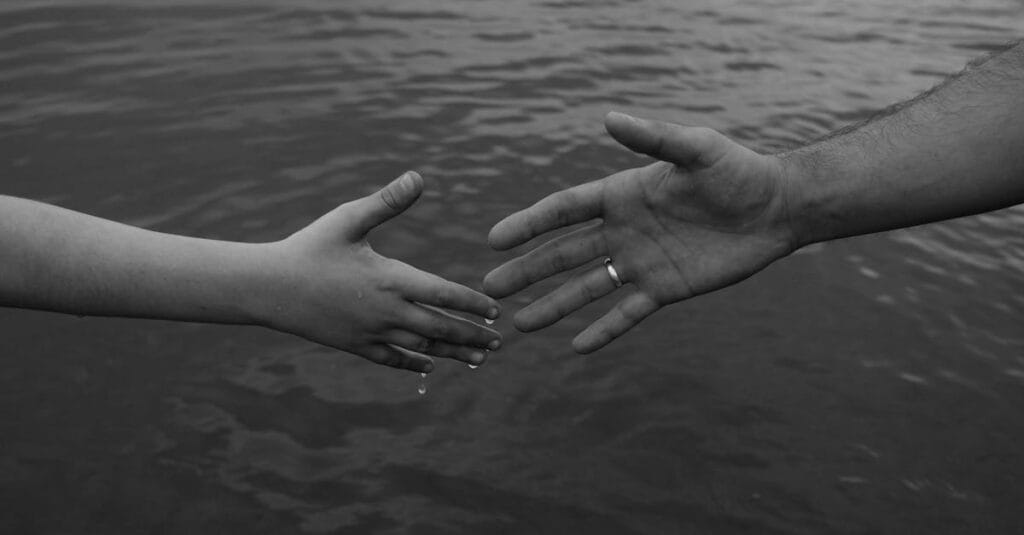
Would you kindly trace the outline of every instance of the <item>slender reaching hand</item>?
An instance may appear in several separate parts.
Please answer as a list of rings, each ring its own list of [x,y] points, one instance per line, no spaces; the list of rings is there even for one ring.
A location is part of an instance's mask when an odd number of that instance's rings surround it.
[[[150,231],[27,200],[0,196],[0,305],[90,315],[125,316],[223,323],[256,324],[293,334],[394,367],[429,373],[434,367],[428,355],[453,358],[477,365],[484,361],[486,349],[497,349],[501,336],[493,330],[438,310],[449,309],[494,319],[499,313],[498,304],[487,296],[375,253],[365,239],[372,228],[403,212],[419,198],[424,182],[416,173],[407,173],[375,194],[344,204],[283,241],[259,244],[207,240]]]
[[[542,279],[608,257],[625,285],[619,303],[575,338],[573,348],[584,354],[603,347],[661,307],[739,281],[792,251],[794,240],[787,223],[782,169],[777,158],[754,153],[712,130],[637,119],[613,112],[606,117],[606,128],[614,138],[629,149],[661,160],[646,167],[631,169],[554,194],[496,224],[488,236],[494,249],[507,250],[553,230],[587,221],[591,223],[553,239],[493,270],[484,280],[484,291],[496,299],[510,295]],[[562,285],[515,314],[515,327],[528,332],[546,327],[587,304],[617,289],[603,263],[580,271]]]
[[[377,193],[343,205],[276,245],[278,258],[289,266],[283,291],[275,300],[279,309],[269,315],[269,326],[363,356],[375,362],[416,371],[431,371],[431,361],[422,354],[453,358],[478,365],[485,361],[485,349],[498,349],[501,337],[493,330],[443,312],[438,309],[451,309],[493,319],[499,315],[498,304],[483,294],[375,253],[366,240],[366,234],[376,226],[406,210],[418,199],[423,187],[422,177],[410,171]]]

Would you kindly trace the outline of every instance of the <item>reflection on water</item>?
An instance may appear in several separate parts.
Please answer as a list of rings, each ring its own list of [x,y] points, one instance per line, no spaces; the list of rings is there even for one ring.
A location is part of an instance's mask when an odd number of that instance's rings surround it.
[[[569,340],[601,312],[601,304],[540,333],[520,336],[506,319],[545,287],[508,300],[499,327],[506,342],[480,369],[439,361],[427,397],[414,393],[409,376],[261,329],[69,317],[2,310],[4,418],[0,419],[0,486],[8,508],[1,521],[5,532],[516,532],[673,533],[970,532],[1003,533],[1023,531],[1024,347],[1024,210],[1012,209],[967,219],[809,248],[747,282],[662,312],[610,348],[584,358],[571,353]],[[346,199],[365,194],[411,167],[429,179],[429,191],[412,211],[371,237],[380,251],[472,286],[505,257],[486,250],[486,231],[499,218],[553,191],[642,163],[603,135],[599,120],[610,109],[717,128],[761,151],[797,145],[931,86],[972,58],[1020,35],[1024,10],[1019,2],[768,0],[745,2],[648,0],[477,2],[192,2],[25,0],[0,4],[0,170],[4,191],[166,231],[249,241],[278,239]]]

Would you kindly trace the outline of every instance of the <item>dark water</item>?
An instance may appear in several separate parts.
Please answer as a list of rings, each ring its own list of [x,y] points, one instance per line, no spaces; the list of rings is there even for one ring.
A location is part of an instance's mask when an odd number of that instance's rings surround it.
[[[444,361],[429,379],[427,396],[416,395],[417,378],[283,335],[252,328],[72,317],[25,311],[0,310],[0,531],[7,533],[1024,533],[1024,210],[1012,210],[811,248],[737,286],[663,311],[609,348],[586,358],[572,354],[568,342],[607,302],[536,335],[520,335],[503,319],[506,347],[478,371]],[[0,190],[163,231],[248,241],[279,239],[342,201],[362,195],[410,167],[428,177],[430,192],[410,214],[373,236],[378,250],[472,286],[504,258],[484,246],[486,231],[502,216],[556,190],[642,163],[603,135],[600,118],[609,109],[717,128],[761,151],[794,146],[929,87],[970,59],[1023,34],[1024,3],[1006,0],[678,2],[669,1],[207,1],[81,0],[0,3]],[[542,288],[507,303],[508,318]]]

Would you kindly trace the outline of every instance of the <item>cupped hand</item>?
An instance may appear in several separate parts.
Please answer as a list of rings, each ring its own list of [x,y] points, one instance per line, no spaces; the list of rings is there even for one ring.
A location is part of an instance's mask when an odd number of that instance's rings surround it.
[[[785,176],[778,158],[752,152],[713,130],[639,119],[613,112],[604,120],[608,132],[625,147],[660,160],[646,167],[631,169],[550,195],[525,210],[510,215],[493,227],[488,240],[497,251],[515,247],[549,231],[588,221],[592,223],[555,238],[494,269],[484,280],[484,291],[494,298],[506,297],[550,276],[608,257],[624,284],[624,295],[613,308],[574,338],[573,348],[585,354],[605,346],[663,306],[736,283],[793,251],[795,241],[788,222]],[[603,263],[582,269],[557,288],[518,311],[513,322],[522,332],[544,328],[618,288]]]
[[[408,172],[374,194],[342,205],[283,241],[272,244],[274,271],[278,274],[268,293],[272,297],[264,315],[267,326],[364,357],[376,363],[425,373],[433,370],[433,363],[429,356],[452,358],[479,366],[486,358],[486,350],[500,347],[500,335],[495,331],[441,310],[447,309],[492,319],[499,315],[499,304],[483,294],[375,253],[365,237],[374,227],[403,212],[417,200],[423,189],[423,179],[416,173]]]

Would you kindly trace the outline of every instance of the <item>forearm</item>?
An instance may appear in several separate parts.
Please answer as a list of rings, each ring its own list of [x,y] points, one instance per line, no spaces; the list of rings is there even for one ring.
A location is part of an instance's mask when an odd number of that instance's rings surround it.
[[[897,108],[894,113],[782,156],[789,208],[798,245],[903,227],[988,211],[1024,202],[1024,45],[1018,45],[973,68],[922,97]]]
[[[90,315],[127,316],[225,323],[255,323],[264,255],[260,245],[199,239],[148,231],[52,206],[16,198],[0,196],[0,305]]]

